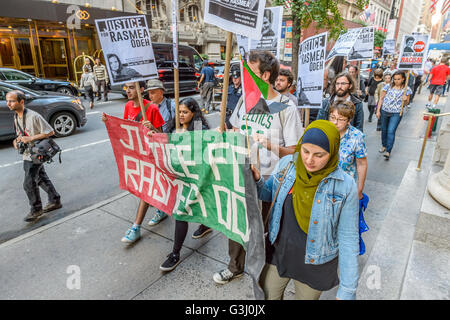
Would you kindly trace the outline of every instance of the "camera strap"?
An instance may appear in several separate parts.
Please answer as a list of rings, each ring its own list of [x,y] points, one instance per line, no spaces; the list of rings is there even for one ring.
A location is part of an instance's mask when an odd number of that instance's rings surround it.
[[[16,112],[14,116],[15,122],[14,120],[14,125],[16,128],[18,127],[20,132],[22,135],[23,136],[28,136],[25,131],[26,126],[25,128],[26,117],[27,109],[24,109],[24,111],[22,119],[22,128],[20,125],[18,121],[18,117]],[[17,133],[17,129],[16,130]],[[17,137],[17,134],[16,135]]]

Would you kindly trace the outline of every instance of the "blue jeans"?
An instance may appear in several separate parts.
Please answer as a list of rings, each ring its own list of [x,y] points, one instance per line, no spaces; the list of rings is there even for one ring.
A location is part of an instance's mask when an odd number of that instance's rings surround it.
[[[381,126],[382,132],[381,136],[382,140],[382,146],[386,148],[386,151],[390,153],[393,147],[395,140],[395,134],[402,117],[401,118],[400,113],[391,113],[381,110]]]

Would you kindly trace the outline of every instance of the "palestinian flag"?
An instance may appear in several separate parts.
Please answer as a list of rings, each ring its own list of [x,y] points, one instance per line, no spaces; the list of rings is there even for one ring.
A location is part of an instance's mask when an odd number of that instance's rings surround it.
[[[256,75],[249,67],[246,61],[242,60],[242,84],[244,95],[244,101],[246,109],[246,113],[266,114],[270,114],[277,113],[289,106],[284,103],[271,101],[267,101],[267,98],[269,90],[269,85]]]

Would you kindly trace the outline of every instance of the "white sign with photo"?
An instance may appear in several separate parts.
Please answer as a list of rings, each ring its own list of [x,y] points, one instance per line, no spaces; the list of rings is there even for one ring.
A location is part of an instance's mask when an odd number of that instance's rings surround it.
[[[265,4],[265,0],[205,0],[204,22],[205,22],[219,27],[230,32],[246,36],[250,38],[259,39],[260,37],[263,19]]]
[[[364,60],[373,59],[374,39],[374,26],[368,27],[360,28],[361,30],[358,37],[350,51],[348,55],[348,61],[357,61]]]
[[[385,39],[383,45],[383,55],[391,55],[395,54],[395,39]]]
[[[152,78],[156,78],[158,74],[148,27],[146,17],[142,15],[130,16],[95,20],[97,31],[103,52],[112,85],[146,80]]]
[[[328,60],[334,57],[335,56],[343,56],[347,57],[354,45],[358,38],[361,31],[361,28],[353,28],[355,29],[350,29],[345,33],[339,36],[339,37],[334,46],[330,51],[326,60]]]
[[[298,66],[297,93],[299,108],[321,108],[324,79],[324,73],[326,57],[327,33],[325,32],[309,38],[300,43],[299,51]]]
[[[249,51],[253,50],[270,51],[278,60],[280,55],[280,50],[281,34],[283,11],[283,7],[279,6],[280,7],[276,7],[266,8],[264,11],[263,23],[261,33],[261,37],[259,40],[251,39],[245,36],[237,35],[238,47],[241,53],[241,49],[246,53],[245,57],[247,57]]]
[[[423,70],[426,60],[426,56],[428,51],[429,41],[429,35],[404,35],[402,43],[400,49],[400,55],[398,61],[397,69],[402,70]]]

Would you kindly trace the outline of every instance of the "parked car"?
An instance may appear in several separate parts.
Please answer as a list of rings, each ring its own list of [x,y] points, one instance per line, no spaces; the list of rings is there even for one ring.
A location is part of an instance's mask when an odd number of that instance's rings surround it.
[[[3,81],[7,83],[16,84],[33,90],[44,91],[52,91],[70,95],[79,96],[79,91],[74,83],[68,81],[44,79],[36,77],[30,74],[15,69],[9,68],[0,68],[0,81]]]
[[[85,108],[79,98],[64,94],[45,91],[36,91],[20,86],[0,81],[0,140],[4,140],[13,139],[15,136],[13,120],[14,118],[14,112],[9,109],[6,103],[6,94],[13,90],[20,90],[24,92],[26,96],[25,107],[41,114],[53,128],[57,137],[63,137],[68,136],[74,133],[77,127],[81,127],[85,125],[87,120]]]
[[[224,73],[225,67],[225,62],[216,62],[215,64],[214,62],[214,67],[215,75],[218,80],[220,86],[224,85],[223,84]],[[234,60],[230,61],[230,73],[231,75],[231,71],[235,68],[240,68],[240,60]]]
[[[184,45],[179,45],[179,87],[180,93],[185,92],[198,92],[197,82],[203,60],[199,53],[192,47]],[[152,43],[153,49],[157,67],[159,80],[163,82],[167,93],[170,94],[174,92],[173,50],[172,43]],[[111,86],[111,92],[116,93],[121,93],[126,97],[124,86],[124,84]]]

